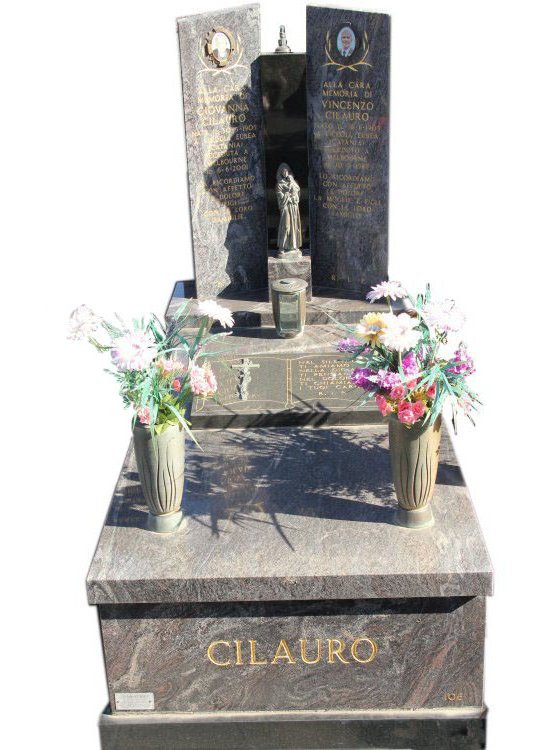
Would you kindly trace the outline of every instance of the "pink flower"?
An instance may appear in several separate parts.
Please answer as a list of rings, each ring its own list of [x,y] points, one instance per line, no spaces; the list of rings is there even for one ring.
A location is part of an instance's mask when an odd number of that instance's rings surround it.
[[[381,389],[390,390],[395,386],[401,384],[401,378],[399,374],[388,370],[380,369],[377,374],[377,383]]]
[[[154,338],[151,333],[138,329],[133,329],[127,331],[123,336],[114,340],[114,347],[111,351],[111,357],[114,364],[120,372],[127,371],[140,371],[146,369],[157,355],[157,348]]]
[[[217,378],[213,372],[210,368],[206,368],[205,373],[207,385],[211,394],[216,393],[218,388]]]
[[[402,360],[402,365],[403,371],[405,375],[415,375],[419,373],[419,367],[413,352],[409,352]]]
[[[387,416],[388,414],[392,413],[393,409],[392,405],[390,404],[382,394],[375,395],[375,401],[380,412],[383,416]]]
[[[407,381],[407,386],[410,390],[414,390],[416,387],[418,383],[418,378],[414,379],[411,379]]]
[[[436,384],[432,384],[426,391],[426,394],[429,399],[434,399],[436,395]]]
[[[454,357],[449,364],[454,365],[449,368],[449,372],[465,376],[469,376],[475,372],[474,362],[471,356],[469,355],[466,347],[462,345],[455,353]]]
[[[404,398],[406,391],[405,387],[402,385],[395,385],[392,389],[390,393],[390,397],[392,400],[396,400],[400,401]]]
[[[217,380],[212,370],[208,367],[200,367],[196,365],[193,365],[190,374],[190,384],[193,394],[206,398],[213,395],[217,390]]]
[[[171,385],[173,391],[179,392],[181,389],[181,383],[179,379],[174,379]]]
[[[402,401],[398,406],[398,418],[400,422],[411,425],[415,423],[418,418],[415,414],[412,403],[406,401]]]
[[[151,413],[149,407],[145,407],[144,409],[138,411],[137,414],[140,423],[144,425],[150,425],[151,421]]]
[[[426,407],[423,401],[419,400],[412,403],[412,410],[414,414],[417,419],[421,418],[425,413]]]

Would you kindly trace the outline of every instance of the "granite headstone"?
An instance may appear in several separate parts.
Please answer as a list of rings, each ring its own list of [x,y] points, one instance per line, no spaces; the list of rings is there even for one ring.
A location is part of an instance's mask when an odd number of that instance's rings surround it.
[[[390,19],[388,15],[307,6],[307,111],[310,166],[310,208],[312,272],[314,285],[335,289],[364,291],[370,285],[387,276],[388,258],[388,188]]]
[[[267,287],[266,207],[262,134],[262,105],[260,85],[260,21],[258,4],[177,19],[182,78],[194,260],[198,298],[233,295]]]

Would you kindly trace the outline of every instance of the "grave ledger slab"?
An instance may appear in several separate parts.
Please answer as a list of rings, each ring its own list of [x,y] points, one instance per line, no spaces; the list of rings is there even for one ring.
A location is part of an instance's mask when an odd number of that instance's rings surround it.
[[[414,534],[391,523],[395,504],[387,448],[387,428],[379,424],[353,427],[197,431],[203,452],[189,444],[186,465],[185,522],[178,533],[160,537],[145,531],[143,502],[131,449],[128,454],[88,577],[88,600],[99,609],[112,714],[102,720],[103,747],[124,748],[135,723],[143,732],[172,732],[182,747],[211,747],[223,727],[221,747],[252,747],[245,724],[260,716],[254,731],[262,747],[344,747],[344,737],[367,737],[374,720],[388,734],[388,722],[413,718],[428,722],[429,732],[443,720],[442,737],[450,719],[467,728],[469,744],[440,744],[436,747],[477,747],[484,720],[483,685],[485,598],[492,590],[491,567],[477,521],[447,434],[443,438],[440,474],[434,504],[436,526]],[[306,722],[303,743],[316,734],[313,724],[322,719],[335,725],[334,744],[329,744],[328,727],[321,725],[326,745],[268,744],[272,726],[281,738],[286,722]],[[155,725],[154,716],[169,717]]]
[[[260,21],[258,4],[181,18],[177,20],[182,80],[194,260],[199,298],[229,295],[267,287],[266,206],[260,78]]]

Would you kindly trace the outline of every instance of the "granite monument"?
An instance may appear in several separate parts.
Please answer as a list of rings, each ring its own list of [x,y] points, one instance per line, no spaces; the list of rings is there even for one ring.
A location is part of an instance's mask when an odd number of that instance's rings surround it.
[[[258,4],[177,19],[180,50],[194,259],[198,297],[233,296],[266,287],[266,209],[259,58],[260,54],[260,25]]]
[[[383,14],[307,6],[307,108],[310,188],[309,195],[310,229],[313,283],[339,292],[345,290],[364,292],[388,274],[388,199],[390,18]]]
[[[156,535],[146,529],[144,501],[130,445],[87,578],[88,602],[98,608],[110,704],[99,719],[102,750],[386,748],[424,750],[478,750],[485,747],[486,719],[483,690],[486,597],[492,594],[492,566],[448,433],[444,427],[432,527],[414,531],[394,525],[395,498],[388,447],[388,429],[373,404],[363,405],[363,391],[350,385],[348,360],[336,352],[337,340],[368,311],[389,311],[387,304],[367,305],[361,292],[387,275],[389,17],[379,14],[308,7],[307,89],[305,56],[291,53],[283,28],[275,54],[260,56],[257,5],[178,20],[181,57],[197,295],[223,296],[234,314],[235,329],[220,360],[212,359],[220,386],[220,402],[195,399],[190,416],[198,445],[187,439],[182,525],[176,533]],[[315,285],[302,337],[278,339],[268,298],[267,274],[299,276],[311,249]],[[166,312],[169,319],[194,285],[178,281]]]

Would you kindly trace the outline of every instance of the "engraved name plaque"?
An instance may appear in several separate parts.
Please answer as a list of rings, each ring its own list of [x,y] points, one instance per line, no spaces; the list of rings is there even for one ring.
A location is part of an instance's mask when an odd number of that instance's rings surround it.
[[[114,692],[116,711],[153,711],[155,707],[154,696],[154,692]]]
[[[390,19],[388,15],[307,6],[307,96],[308,142],[310,162],[310,226],[313,283],[334,289],[363,291],[387,275],[388,255],[389,79],[390,43]]]
[[[178,22],[188,169],[193,247],[198,297],[225,296],[265,287],[267,278],[266,204],[262,131],[262,107],[259,66],[260,44],[259,5],[249,6],[180,18]]]

